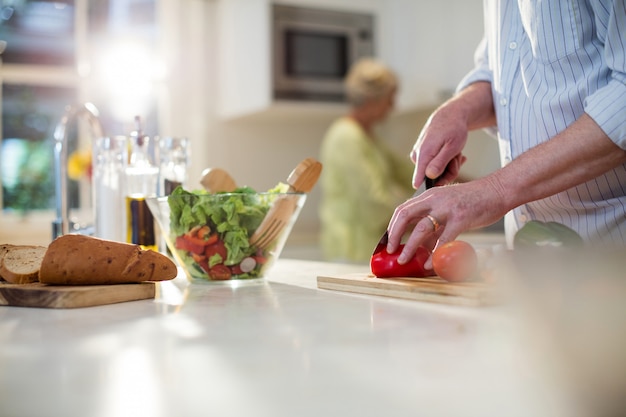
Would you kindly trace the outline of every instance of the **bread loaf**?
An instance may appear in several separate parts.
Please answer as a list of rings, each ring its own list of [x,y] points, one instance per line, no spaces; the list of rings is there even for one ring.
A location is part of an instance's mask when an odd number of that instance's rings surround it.
[[[18,245],[4,244],[0,246],[0,276],[5,280],[11,283],[18,284],[24,284],[38,281],[38,276],[41,263],[47,249],[42,246],[24,246]]]
[[[68,234],[58,237],[49,245],[41,264],[39,272],[39,281],[46,284],[74,285],[135,283],[145,281],[160,281],[172,279],[177,276],[177,267],[171,259],[164,255],[154,251],[142,249],[137,245],[105,240],[89,236]]]

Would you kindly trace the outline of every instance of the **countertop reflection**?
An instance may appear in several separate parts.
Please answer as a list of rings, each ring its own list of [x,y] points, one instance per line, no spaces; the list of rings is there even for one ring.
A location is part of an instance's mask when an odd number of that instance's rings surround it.
[[[465,308],[318,290],[315,281],[318,274],[368,272],[362,266],[287,259],[280,259],[266,281],[239,285],[188,284],[182,276],[160,285],[158,299],[71,310],[58,310],[0,307],[0,416],[118,416],[274,416],[482,416],[565,416],[566,404],[547,378],[540,378],[534,359],[528,355],[516,321],[505,306],[486,308]]]

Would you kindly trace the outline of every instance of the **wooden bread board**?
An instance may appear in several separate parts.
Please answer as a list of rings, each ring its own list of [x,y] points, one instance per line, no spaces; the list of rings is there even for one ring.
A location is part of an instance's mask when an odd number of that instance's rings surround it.
[[[47,308],[75,308],[96,306],[131,301],[154,298],[156,293],[156,284],[152,282],[129,284],[99,285],[70,286],[48,285],[39,283],[25,284],[15,284],[0,282],[0,306],[13,306]]]
[[[473,282],[453,283],[445,281],[438,277],[418,278],[393,278],[381,279],[366,273],[355,273],[346,275],[328,276],[317,276],[317,288],[339,291],[380,296],[438,303],[476,307],[497,304],[499,298],[495,287],[489,284],[481,282]]]

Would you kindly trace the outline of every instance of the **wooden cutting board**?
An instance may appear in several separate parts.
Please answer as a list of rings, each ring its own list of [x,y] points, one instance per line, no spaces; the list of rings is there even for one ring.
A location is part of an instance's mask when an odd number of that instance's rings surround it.
[[[57,286],[38,283],[26,284],[20,284],[0,283],[0,306],[14,306],[48,308],[75,308],[95,306],[138,300],[154,298],[156,293],[156,284],[151,282],[132,284],[101,285],[81,286]]]
[[[495,286],[486,283],[476,282],[450,283],[437,277],[421,278],[402,278],[380,279],[375,277],[371,274],[361,273],[355,273],[346,275],[328,276],[317,276],[317,282],[318,288],[323,289],[381,296],[438,303],[476,307],[497,304],[499,299]]]

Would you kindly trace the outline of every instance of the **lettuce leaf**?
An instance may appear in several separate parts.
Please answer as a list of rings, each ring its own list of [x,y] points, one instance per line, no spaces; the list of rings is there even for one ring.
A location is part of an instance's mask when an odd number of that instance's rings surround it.
[[[254,250],[249,243],[249,238],[263,220],[270,206],[271,199],[249,187],[240,187],[232,193],[219,193],[215,194],[218,198],[217,202],[209,203],[211,194],[204,190],[187,191],[179,186],[173,192],[168,200],[170,208],[170,233],[175,236],[180,236],[186,233],[196,226],[208,225],[212,230],[217,232],[227,249],[227,259],[223,261],[225,265],[237,265],[242,259],[253,254]],[[271,193],[281,192],[283,188],[280,184],[271,190]],[[220,194],[223,194],[223,198],[219,199]]]

